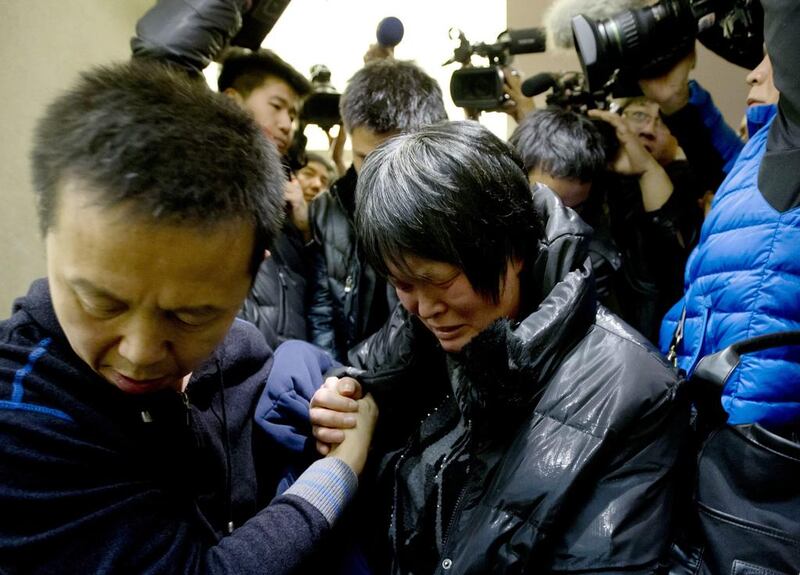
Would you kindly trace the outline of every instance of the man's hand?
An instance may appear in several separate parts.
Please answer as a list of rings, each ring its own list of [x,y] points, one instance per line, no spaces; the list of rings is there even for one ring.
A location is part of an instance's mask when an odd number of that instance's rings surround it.
[[[593,109],[588,112],[589,116],[606,121],[614,127],[620,146],[617,156],[612,164],[612,168],[615,172],[626,175],[640,175],[649,169],[652,169],[657,162],[653,157],[644,147],[637,136],[628,126],[624,119],[617,114],[609,111]]]
[[[351,467],[356,474],[360,474],[365,465],[371,441],[378,416],[378,408],[371,395],[367,394],[363,399],[357,400],[357,408],[354,426],[343,431],[345,439],[340,443],[331,447],[328,456],[339,458]]]
[[[670,197],[673,191],[673,186],[666,171],[644,147],[639,140],[638,136],[629,128],[623,118],[612,112],[600,110],[591,110],[587,113],[592,117],[601,119],[613,125],[620,144],[620,148],[612,166],[615,172],[626,175],[637,175],[639,179],[639,184],[644,210],[649,213],[660,209]]]
[[[535,103],[533,99],[526,96],[521,92],[521,77],[518,71],[507,66],[503,71],[505,91],[508,96],[508,100],[504,103],[501,109],[515,119],[517,123],[521,122],[523,118],[535,108]]]
[[[299,182],[293,174],[291,179],[286,182],[284,190],[284,199],[290,205],[291,211],[291,221],[303,234],[306,240],[310,239],[310,228],[308,210],[308,205],[304,197],[302,189]]]
[[[332,136],[330,131],[326,132],[328,137],[330,153],[336,169],[337,177],[342,177],[347,170],[343,157],[344,155],[344,148],[347,137],[347,135],[343,125],[339,123],[336,136]]]
[[[364,64],[367,64],[373,61],[379,60],[394,59],[394,46],[384,46],[377,43],[374,43],[369,46],[363,57]]]
[[[696,65],[696,53],[693,49],[692,52],[681,60],[666,73],[658,77],[639,80],[639,85],[646,97],[658,103],[661,111],[665,115],[671,115],[686,106],[689,100],[689,86],[688,82],[690,72]]]
[[[312,432],[316,439],[317,450],[323,455],[327,455],[330,451],[345,440],[346,435],[345,430],[352,429],[356,426],[358,420],[359,402],[363,395],[362,387],[355,379],[347,377],[343,378],[329,377],[325,382],[315,393],[310,402],[310,420],[312,424]]]

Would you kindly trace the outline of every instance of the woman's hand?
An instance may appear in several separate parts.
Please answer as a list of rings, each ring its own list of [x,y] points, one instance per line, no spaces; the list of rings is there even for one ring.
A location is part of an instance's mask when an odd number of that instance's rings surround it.
[[[346,436],[345,430],[355,428],[358,422],[359,402],[363,395],[362,387],[355,379],[348,377],[341,378],[329,377],[315,393],[310,402],[310,419],[312,426],[312,432],[316,440],[317,449],[322,455],[326,455],[337,445],[343,442]]]

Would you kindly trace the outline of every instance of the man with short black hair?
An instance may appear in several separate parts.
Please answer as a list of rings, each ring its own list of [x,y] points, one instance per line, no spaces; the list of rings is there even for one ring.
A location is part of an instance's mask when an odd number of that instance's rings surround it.
[[[272,366],[272,352],[251,324],[235,319],[259,266],[282,221],[284,176],[277,155],[248,115],[182,72],[162,65],[134,63],[94,69],[52,104],[39,124],[32,156],[40,225],[46,244],[48,278],[34,282],[27,296],[16,301],[12,318],[0,323],[0,559],[0,573],[293,573],[329,530],[354,491],[375,420],[371,402],[362,403],[358,432],[344,442],[349,447],[313,464],[283,495],[271,501],[280,470],[262,432],[254,425],[254,410]]]
[[[264,49],[253,52],[241,49],[232,49],[223,61],[218,83],[219,91],[232,99],[251,114],[265,135],[276,147],[283,160],[287,181],[284,188],[284,195],[287,218],[272,248],[272,257],[264,261],[240,315],[257,326],[272,348],[289,339],[307,339],[306,319],[307,313],[307,287],[311,274],[309,259],[305,245],[309,235],[308,206],[301,186],[294,172],[297,162],[289,158],[300,101],[311,89],[310,83],[290,65],[271,51]]]
[[[357,72],[351,79],[340,100],[340,110],[344,126],[351,138],[354,164],[327,192],[320,195],[312,204],[310,218],[316,249],[309,321],[310,341],[328,351],[341,361],[345,361],[348,349],[376,331],[387,318],[396,301],[394,293],[363,258],[352,223],[357,174],[366,156],[382,142],[399,133],[411,131],[447,119],[440,88],[435,80],[413,63],[391,59],[372,61]]]

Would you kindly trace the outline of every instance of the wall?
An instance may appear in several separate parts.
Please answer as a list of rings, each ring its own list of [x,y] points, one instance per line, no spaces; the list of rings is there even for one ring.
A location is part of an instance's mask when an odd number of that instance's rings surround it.
[[[9,317],[12,299],[25,293],[31,280],[45,274],[43,247],[37,229],[29,172],[28,158],[34,124],[48,102],[76,77],[78,72],[93,64],[128,58],[129,52],[128,42],[138,18],[153,4],[154,0],[46,0],[27,2],[16,0],[0,0],[0,83],[3,87],[3,104],[0,110],[0,198],[0,318]]]

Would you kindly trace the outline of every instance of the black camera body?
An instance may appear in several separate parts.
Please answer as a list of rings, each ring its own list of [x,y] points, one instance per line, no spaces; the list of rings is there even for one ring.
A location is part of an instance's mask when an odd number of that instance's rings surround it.
[[[758,0],[663,0],[651,6],[623,11],[606,20],[593,20],[583,15],[577,15],[572,20],[573,38],[589,90],[593,92],[602,90],[620,77],[625,77],[627,81],[657,76],[666,72],[693,49],[695,38],[729,62],[748,68],[754,68],[763,57],[763,11]]]
[[[305,99],[299,114],[301,127],[310,124],[317,125],[326,132],[334,126],[342,122],[339,110],[340,95],[330,82],[331,72],[326,66],[320,64],[311,67],[311,76],[312,92]]]
[[[453,56],[445,65],[455,62],[461,63],[463,67],[452,74],[450,84],[450,94],[455,104],[460,107],[481,111],[496,110],[507,100],[503,67],[509,64],[515,54],[545,52],[545,31],[539,27],[530,29],[507,30],[501,33],[494,44],[477,43],[473,45],[468,42],[463,32],[457,31],[460,44],[455,50]],[[487,58],[491,62],[489,66],[475,67],[471,65],[472,54]],[[452,35],[457,30],[450,30]]]

